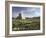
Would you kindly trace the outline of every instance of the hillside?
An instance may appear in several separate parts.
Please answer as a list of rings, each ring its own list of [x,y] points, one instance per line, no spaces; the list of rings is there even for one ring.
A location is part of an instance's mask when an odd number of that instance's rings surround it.
[[[13,26],[12,27],[13,29],[11,30],[18,31],[30,30],[39,30],[40,28],[40,17],[32,17],[34,18],[30,18],[26,19],[28,18],[24,19],[19,19],[13,18],[12,24]]]

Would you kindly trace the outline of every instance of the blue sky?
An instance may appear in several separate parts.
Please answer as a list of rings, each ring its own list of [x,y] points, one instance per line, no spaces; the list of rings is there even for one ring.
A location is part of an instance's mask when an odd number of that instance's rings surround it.
[[[12,17],[17,17],[19,13],[21,13],[23,17],[35,17],[40,16],[40,8],[38,7],[12,7]]]

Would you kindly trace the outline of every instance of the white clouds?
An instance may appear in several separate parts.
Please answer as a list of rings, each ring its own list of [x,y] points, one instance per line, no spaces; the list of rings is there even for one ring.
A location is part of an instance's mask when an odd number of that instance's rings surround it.
[[[23,8],[25,9],[20,11],[20,12],[16,12],[12,15],[15,17],[17,17],[19,13],[21,13],[21,14],[24,20],[26,18],[24,17],[29,17],[30,18],[38,16],[40,16],[40,8],[34,8],[26,7],[28,8]]]
[[[28,9],[23,11],[25,16],[30,17],[35,16],[35,17],[40,15],[40,9],[38,8],[26,8]]]

